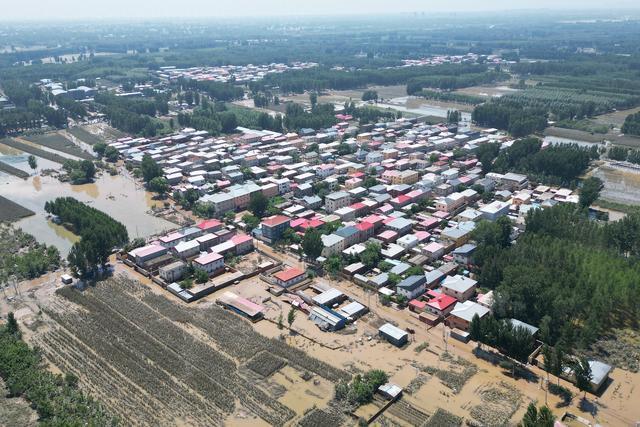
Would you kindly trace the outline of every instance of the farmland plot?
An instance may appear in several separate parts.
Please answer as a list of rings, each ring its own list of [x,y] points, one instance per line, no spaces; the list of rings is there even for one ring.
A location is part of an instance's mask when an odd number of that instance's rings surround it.
[[[51,133],[39,135],[34,135],[23,138],[34,143],[60,152],[81,158],[81,159],[90,160],[95,159],[92,155],[83,150],[68,139],[56,132],[57,133]]]
[[[109,410],[130,425],[174,424],[178,422],[199,425],[220,425],[230,415],[239,409],[250,412],[272,425],[281,425],[293,418],[295,413],[242,374],[251,360],[271,361],[268,372],[285,364],[314,373],[329,380],[343,378],[344,373],[277,340],[272,340],[257,334],[245,320],[217,306],[201,309],[177,305],[134,281],[118,277],[82,292],[69,288],[60,289],[58,302],[46,310],[46,315],[54,321],[50,331],[36,336],[35,340],[51,363],[78,376],[83,387],[105,403]]]

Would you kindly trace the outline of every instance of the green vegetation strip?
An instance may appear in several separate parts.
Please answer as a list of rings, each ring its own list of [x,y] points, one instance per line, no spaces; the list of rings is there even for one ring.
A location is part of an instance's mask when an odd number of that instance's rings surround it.
[[[0,196],[0,222],[4,221],[9,222],[17,221],[19,219],[33,215],[34,215],[34,212],[10,200]]]
[[[87,160],[93,159],[93,156],[82,149],[66,138],[56,133],[50,133],[52,134],[34,135],[30,136],[25,139],[39,145],[64,153]]]
[[[117,422],[108,415],[101,405],[97,403],[80,391],[77,386],[77,378],[71,375],[63,376],[49,372],[43,365],[40,354],[35,350],[30,348],[21,338],[21,334],[11,312],[8,321],[0,330],[0,375],[5,380],[7,388],[10,394],[16,396],[24,396],[38,412],[41,422],[45,425],[100,425],[104,426],[113,425]]]
[[[29,173],[26,172],[20,169],[14,167],[2,161],[0,161],[0,171],[16,176],[20,178],[25,179],[29,177]]]
[[[22,151],[42,158],[57,163],[62,164],[68,159],[64,157],[54,153],[37,148],[27,144],[22,143],[10,138],[6,138],[1,140],[0,139],[0,143],[5,145]]]
[[[10,277],[15,275],[19,279],[32,279],[40,276],[49,271],[55,271],[60,265],[60,258],[59,253],[56,247],[38,243],[33,236],[9,225],[5,224],[0,224],[0,277]]]

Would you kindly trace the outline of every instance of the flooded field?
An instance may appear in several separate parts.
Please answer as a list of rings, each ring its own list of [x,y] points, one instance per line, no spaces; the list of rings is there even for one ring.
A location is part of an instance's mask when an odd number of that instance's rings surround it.
[[[1,195],[37,213],[35,215],[19,221],[15,224],[36,237],[44,243],[57,246],[62,254],[66,255],[78,237],[62,227],[47,220],[44,205],[46,201],[63,196],[71,196],[107,213],[127,226],[130,238],[146,237],[177,226],[163,219],[154,217],[147,212],[159,202],[152,200],[151,195],[142,188],[128,175],[109,176],[105,174],[98,178],[95,183],[74,186],[67,183],[61,183],[56,178],[35,176],[25,181],[10,176],[2,177],[0,184],[0,195]]]
[[[587,141],[583,140],[562,137],[550,135],[548,135],[543,138],[543,142],[556,145],[559,144],[575,144],[582,147],[589,148],[595,145],[603,145],[598,142]]]
[[[626,204],[640,204],[640,173],[639,171],[616,166],[606,165],[599,167],[592,172],[592,176],[600,178],[604,182],[604,187],[600,194],[601,198],[609,201]]]

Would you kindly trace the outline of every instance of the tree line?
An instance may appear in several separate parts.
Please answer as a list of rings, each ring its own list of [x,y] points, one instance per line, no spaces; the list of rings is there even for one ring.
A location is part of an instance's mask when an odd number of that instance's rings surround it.
[[[86,115],[86,110],[83,105],[71,99],[51,96],[36,86],[19,80],[9,80],[2,83],[3,91],[16,108],[0,110],[0,137],[22,131],[39,128],[45,124],[60,129],[66,127],[68,116],[78,118]],[[57,104],[58,108],[53,108],[50,104]]]
[[[155,136],[162,125],[152,120],[158,113],[162,114],[168,112],[167,97],[159,97],[153,101],[137,98],[132,98],[118,97],[113,94],[105,93],[99,93],[94,98],[96,103],[102,105],[102,110],[112,126],[124,132],[134,134],[141,134],[147,137]]]
[[[623,125],[621,129],[623,133],[633,135],[640,136],[640,112],[631,114],[626,117]]]
[[[597,147],[584,148],[574,144],[556,144],[542,148],[542,141],[536,138],[526,138],[515,142],[509,147],[503,150],[492,163],[491,170],[496,172],[503,173],[515,171],[526,174],[535,180],[552,184],[570,185],[574,183],[577,179],[588,167],[591,160],[599,157]],[[489,157],[483,152],[483,160],[489,161]]]
[[[514,318],[539,327],[541,340],[551,345],[561,344],[565,348],[586,347],[609,329],[638,322],[640,291],[637,284],[640,279],[640,267],[637,262],[640,251],[640,215],[633,214],[618,222],[603,224],[589,220],[587,211],[569,205],[559,205],[552,208],[531,210],[526,220],[526,231],[518,240],[517,245],[511,245],[499,237],[503,231],[499,228],[478,237],[478,256],[476,262],[480,268],[479,279],[480,286],[496,290],[494,309],[495,318]]]
[[[456,79],[456,77],[468,74],[476,74],[476,82],[481,80],[480,76],[488,71],[488,66],[481,64],[443,64],[438,66],[344,70],[338,70],[322,66],[301,70],[293,70],[282,73],[276,73],[268,74],[260,81],[250,83],[249,87],[253,92],[265,91],[271,88],[278,88],[283,93],[302,93],[306,91],[320,91],[328,89],[334,89],[339,90],[361,88],[370,85],[391,85],[406,84],[413,79],[417,79],[412,87],[418,87],[429,80],[419,80],[433,78],[432,83],[438,81],[448,89],[465,84],[474,85],[471,78],[467,79]]]
[[[129,240],[126,227],[103,212],[87,205],[71,197],[63,197],[45,203],[45,211],[56,216],[64,223],[71,227],[72,231],[81,236],[80,240],[73,245],[68,256],[69,264],[77,275],[81,277],[94,274],[106,264],[109,256],[115,248],[125,245]]]

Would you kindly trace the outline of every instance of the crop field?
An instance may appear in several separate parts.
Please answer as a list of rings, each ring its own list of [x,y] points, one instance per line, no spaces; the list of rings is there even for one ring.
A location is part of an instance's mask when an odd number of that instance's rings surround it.
[[[404,399],[400,399],[389,407],[388,412],[389,414],[402,420],[410,425],[423,425],[429,418],[429,414],[426,413],[416,408],[405,400]]]
[[[57,163],[62,164],[67,160],[67,158],[57,154],[31,146],[31,145],[23,143],[11,138],[3,138],[5,139],[0,139],[0,143],[10,147],[51,161]]]
[[[470,412],[473,418],[477,420],[482,425],[506,425],[509,420],[518,409],[522,401],[522,394],[512,385],[505,382],[487,385],[479,391],[482,401],[482,403],[471,408]]]
[[[463,419],[439,407],[436,411],[429,419],[426,423],[422,424],[423,427],[454,427],[462,425]]]
[[[29,177],[29,173],[26,172],[20,169],[10,165],[9,164],[2,161],[0,161],[0,171],[13,175],[20,178],[25,179]]]
[[[105,123],[94,123],[90,124],[68,128],[67,132],[77,138],[90,145],[93,145],[98,142],[110,142],[128,135],[112,127]]]
[[[295,418],[295,412],[250,379],[248,367],[264,362],[265,368],[260,375],[274,372],[285,364],[297,370],[335,382],[346,376],[344,372],[309,356],[277,339],[270,339],[257,333],[246,320],[216,305],[200,308],[179,305],[153,292],[138,282],[119,277],[99,284],[82,292],[71,288],[62,288],[54,304],[45,310],[45,315],[52,320],[50,329],[34,337],[34,343],[40,346],[48,360],[63,371],[73,373],[79,377],[81,386],[104,403],[110,411],[130,425],[158,425],[161,421],[173,424],[182,422],[194,425],[219,425],[239,410],[253,414],[271,425],[281,425]]]
[[[16,221],[22,218],[34,215],[34,212],[4,197],[0,196],[0,222],[11,222]]]
[[[82,141],[90,145],[94,145],[100,142],[104,142],[104,138],[101,137],[88,131],[84,128],[80,126],[74,126],[76,127],[71,127],[67,129],[69,133]]]
[[[87,160],[93,159],[93,156],[85,151],[68,139],[57,133],[47,133],[49,134],[34,135],[25,138],[25,139],[34,143],[51,149]]]

